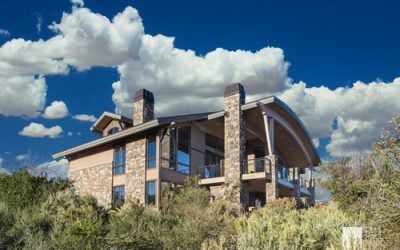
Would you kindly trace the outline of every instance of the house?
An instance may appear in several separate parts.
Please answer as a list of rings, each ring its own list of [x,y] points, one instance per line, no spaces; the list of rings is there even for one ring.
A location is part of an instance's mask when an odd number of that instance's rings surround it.
[[[284,103],[273,95],[256,101],[245,103],[245,91],[242,85],[238,83],[226,87],[224,95],[224,110],[215,112],[154,118],[154,96],[150,91],[143,89],[135,93],[133,119],[105,111],[90,129],[94,132],[100,134],[100,138],[53,155],[54,158],[65,157],[70,161],[69,178],[73,181],[76,191],[80,194],[90,194],[97,198],[100,203],[106,206],[117,205],[129,198],[146,205],[161,206],[163,198],[168,194],[168,188],[172,185],[181,185],[188,175],[200,175],[200,184],[208,189],[213,199],[228,199],[245,207],[253,207],[262,205],[279,197],[293,197],[303,200],[309,204],[313,204],[315,199],[315,183],[312,177],[313,167],[319,164],[320,160],[309,134],[293,111]]]

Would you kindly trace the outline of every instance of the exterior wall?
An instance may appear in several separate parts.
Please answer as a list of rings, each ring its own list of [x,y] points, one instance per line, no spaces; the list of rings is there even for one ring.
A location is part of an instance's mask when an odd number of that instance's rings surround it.
[[[125,192],[128,200],[137,201],[141,204],[145,204],[145,191],[146,169],[146,138],[142,138],[137,140],[130,142],[126,144],[126,181]]]
[[[211,196],[216,199],[224,199],[225,197],[224,198],[225,194],[225,191],[224,186],[220,185],[216,186],[211,186],[209,187],[210,193]]]
[[[78,195],[91,195],[98,199],[99,204],[109,207],[111,205],[112,187],[112,166],[111,162],[104,164],[86,168],[82,168],[75,170],[70,168],[69,175],[69,179],[73,181],[73,185]]]
[[[90,150],[75,156],[71,157],[70,164],[69,169],[70,167],[70,171],[74,171],[76,170],[88,168],[104,164],[111,164],[113,160],[113,150],[112,146],[108,146],[104,147],[98,148],[94,150]]]
[[[120,122],[117,120],[113,120],[104,128],[103,132],[103,136],[107,136],[108,135],[108,131],[112,128],[116,127],[120,129],[121,131],[122,129]]]

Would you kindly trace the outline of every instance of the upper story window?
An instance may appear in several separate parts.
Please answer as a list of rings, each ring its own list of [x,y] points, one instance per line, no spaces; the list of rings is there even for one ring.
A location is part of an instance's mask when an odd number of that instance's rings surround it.
[[[113,173],[114,175],[125,174],[126,153],[125,145],[119,145],[114,148],[114,156]]]
[[[189,126],[185,126],[187,127],[181,127],[175,128],[174,132],[175,136],[174,135],[175,141],[175,158],[175,170],[182,173],[189,174],[190,174],[190,160],[191,156],[190,151],[190,141],[191,143],[190,131],[191,131]]]
[[[125,186],[123,185],[119,186],[114,186],[112,189],[112,207],[119,207],[123,205],[125,200]]]
[[[118,127],[114,127],[112,128],[107,131],[107,135],[110,135],[116,133],[120,131],[120,128]]]
[[[147,157],[146,162],[147,168],[155,168],[156,166],[156,137],[154,136],[152,136],[147,139]]]
[[[216,151],[224,152],[224,141],[221,139],[215,136],[208,134],[206,134],[206,145],[212,148],[213,149],[218,150]]]

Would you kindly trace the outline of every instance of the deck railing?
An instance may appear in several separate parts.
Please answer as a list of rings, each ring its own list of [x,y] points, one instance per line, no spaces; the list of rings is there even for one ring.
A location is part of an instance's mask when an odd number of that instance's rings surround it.
[[[202,179],[214,178],[224,176],[224,172],[223,161],[222,164],[213,164],[199,167],[199,172]]]
[[[259,157],[261,158],[250,159],[245,162],[245,164],[243,164],[243,168],[242,173],[244,174],[248,174],[262,172],[271,173],[271,161],[266,157]]]

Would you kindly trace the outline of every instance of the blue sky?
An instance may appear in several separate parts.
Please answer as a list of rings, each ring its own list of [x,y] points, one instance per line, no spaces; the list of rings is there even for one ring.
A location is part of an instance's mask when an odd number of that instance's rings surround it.
[[[4,168],[17,168],[22,164],[52,164],[51,154],[99,137],[89,131],[92,122],[73,119],[77,114],[99,117],[103,111],[116,111],[130,116],[131,102],[135,90],[144,87],[154,91],[156,100],[156,114],[161,115],[214,110],[221,108],[223,86],[239,80],[246,88],[249,100],[272,94],[277,95],[290,105],[309,129],[321,155],[325,158],[345,156],[349,153],[367,149],[378,137],[381,129],[392,116],[399,115],[400,79],[400,23],[398,16],[400,5],[398,1],[156,1],[103,0],[97,1],[59,0],[17,1],[4,0],[0,4],[0,139],[0,161]]]

